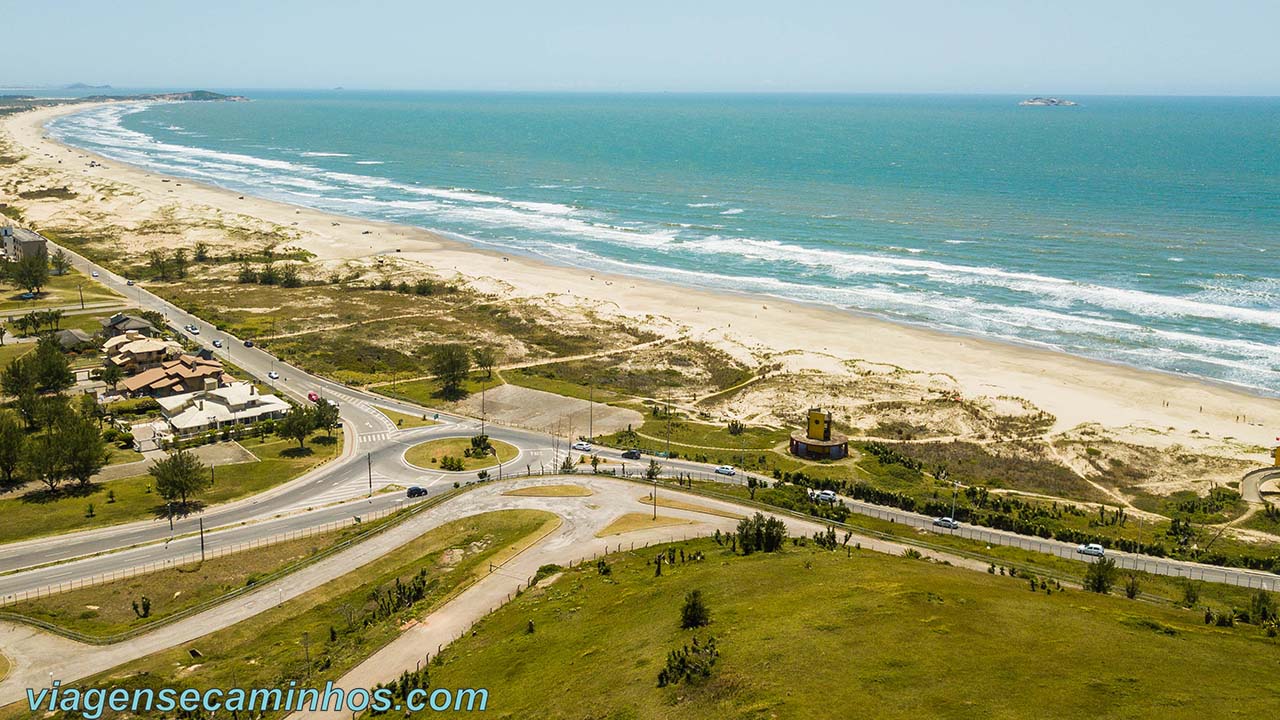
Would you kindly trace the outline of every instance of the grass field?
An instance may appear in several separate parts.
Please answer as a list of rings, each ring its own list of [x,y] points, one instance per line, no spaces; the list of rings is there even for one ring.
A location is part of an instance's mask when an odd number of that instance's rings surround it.
[[[502,494],[509,496],[538,497],[585,497],[593,495],[592,491],[584,487],[573,485],[543,485],[509,490]]]
[[[641,530],[694,524],[692,520],[660,515],[655,519],[650,513],[627,513],[617,518],[596,533],[596,537],[604,537],[624,534]]]
[[[0,367],[7,366],[9,363],[25,354],[34,350],[36,346],[34,342],[29,342],[19,343],[9,342],[0,348]]]
[[[5,611],[45,621],[67,629],[91,635],[107,636],[147,625],[237,589],[255,584],[257,578],[299,562],[349,537],[369,530],[371,526],[366,524],[299,539],[287,541],[248,551],[133,577],[8,606]],[[151,600],[151,608],[149,618],[139,618],[133,608],[133,602],[140,602],[144,596]]]
[[[1199,613],[1077,591],[1030,592],[1027,581],[866,552],[836,553],[792,547],[777,555],[733,556],[710,540],[680,544],[684,551],[703,550],[707,560],[669,565],[655,578],[649,551],[610,556],[612,574],[602,577],[593,564],[570,570],[548,588],[526,593],[479,624],[475,633],[445,648],[443,666],[432,668],[432,687],[488,687],[492,717],[675,719],[872,717],[877,718],[1149,718],[1259,717],[1274,708],[1280,645],[1255,627],[1206,628]],[[721,657],[708,680],[658,688],[656,679],[669,651],[714,634]],[[711,626],[694,631],[680,630],[680,608],[686,592],[701,589],[711,613]]]
[[[555,516],[538,511],[522,510],[488,513],[447,523],[348,575],[342,576],[250,619],[177,647],[136,660],[77,684],[81,687],[286,687],[292,679],[300,685],[308,681],[306,654],[310,654],[310,682],[323,686],[325,681],[335,679],[398,635],[405,620],[422,616],[468,586],[488,568],[488,563],[529,538],[536,538],[559,521]],[[389,615],[379,614],[372,593],[391,589],[397,579],[409,583],[419,571],[426,571],[425,595]],[[27,717],[26,710],[13,705],[2,717]],[[194,661],[188,651],[196,648],[204,656]],[[122,717],[108,712],[103,718]],[[304,638],[310,643],[304,652]]]
[[[448,456],[462,460],[464,471],[477,470],[495,466],[500,462],[509,461],[518,454],[517,448],[505,442],[494,440],[490,441],[497,454],[491,454],[480,458],[464,457],[463,453],[471,447],[470,437],[456,437],[430,440],[411,447],[405,454],[405,460],[411,464],[424,469],[438,469],[441,458]]]
[[[83,301],[88,304],[110,301],[123,301],[122,297],[94,280],[71,268],[65,275],[50,275],[48,282],[34,300],[22,300],[19,296],[26,291],[20,288],[15,289],[7,288],[0,292],[0,313],[20,314],[29,310],[59,306],[79,305],[83,289]]]
[[[428,419],[418,415],[412,415],[395,411],[390,409],[378,407],[377,410],[393,422],[399,429],[407,429],[433,426],[439,423],[434,420]]]
[[[382,385],[371,389],[382,395],[407,401],[426,407],[438,406],[443,402],[448,402],[442,397],[440,384],[433,379],[416,380],[399,382],[393,385]],[[468,395],[481,393],[482,389],[487,390],[505,384],[496,376],[487,379],[484,373],[478,372],[470,375],[462,385],[462,390]]]
[[[0,543],[89,529],[162,516],[165,501],[152,491],[153,478],[148,473],[137,476],[95,484],[87,495],[70,491],[52,500],[38,493],[0,499],[0,516],[6,519],[0,525]],[[335,433],[333,441],[326,443],[322,433],[313,437],[304,453],[298,453],[295,441],[268,436],[266,443],[250,438],[240,443],[257,457],[259,461],[220,466],[214,470],[215,483],[201,498],[206,505],[222,503],[257,493],[297,477],[319,464],[339,454],[342,446],[341,433]],[[94,516],[88,517],[87,510],[90,503],[94,505]]]

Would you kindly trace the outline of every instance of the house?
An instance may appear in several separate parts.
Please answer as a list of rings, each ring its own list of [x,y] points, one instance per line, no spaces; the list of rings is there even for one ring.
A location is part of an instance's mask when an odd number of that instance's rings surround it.
[[[120,313],[116,313],[110,317],[100,321],[103,326],[103,334],[110,338],[133,332],[147,336],[153,336],[157,333],[154,324],[138,316]]]
[[[790,436],[789,451],[796,456],[809,459],[838,460],[848,456],[848,437],[833,430],[832,414],[819,408],[813,408],[808,411],[806,428],[794,431]]]
[[[39,234],[24,228],[6,226],[0,229],[0,241],[2,241],[2,249],[6,260],[15,262],[34,255],[42,257],[47,257],[47,240]]]
[[[131,395],[144,395],[158,397],[194,392],[206,388],[205,380],[212,379],[216,388],[230,383],[233,379],[224,372],[221,362],[183,353],[174,359],[162,361],[159,366],[141,372],[120,382],[117,387],[122,391]]]
[[[65,352],[80,349],[94,344],[94,337],[76,327],[72,329],[64,329],[54,332],[54,337]]]
[[[173,341],[147,337],[136,331],[130,331],[125,334],[113,337],[104,342],[103,349],[107,356],[107,362],[131,374],[159,366],[165,361],[180,354],[182,349],[180,344]]]
[[[223,387],[216,387],[215,379],[207,378],[204,389],[157,399],[162,413],[177,436],[188,436],[210,430],[282,417],[291,407],[288,402],[274,395],[259,393],[255,385],[247,382],[235,382]]]

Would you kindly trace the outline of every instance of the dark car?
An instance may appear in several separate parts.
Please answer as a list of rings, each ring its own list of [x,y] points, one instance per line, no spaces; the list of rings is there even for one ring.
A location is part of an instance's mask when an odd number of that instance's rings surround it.
[[[244,346],[245,347],[250,348],[254,347],[254,344],[252,340],[245,340],[243,344]]]
[[[423,497],[428,495],[427,489],[417,486],[412,486],[407,489],[406,494],[407,498],[412,498]]]
[[[641,451],[638,449],[631,449],[624,451],[620,456],[625,459],[632,459],[637,460],[641,458]]]

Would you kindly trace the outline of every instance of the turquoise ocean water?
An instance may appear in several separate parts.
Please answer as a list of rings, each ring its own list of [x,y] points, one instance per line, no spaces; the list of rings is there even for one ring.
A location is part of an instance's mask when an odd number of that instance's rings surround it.
[[[634,274],[685,284],[817,302],[944,330],[1051,347],[1074,354],[1227,382],[1280,395],[1280,99],[1176,98],[1081,98],[1076,108],[1019,107],[1014,97],[605,95],[248,92],[253,103],[125,104],[63,117],[49,125],[53,137],[123,161],[252,194],[333,211],[437,229],[489,247],[573,266]]]

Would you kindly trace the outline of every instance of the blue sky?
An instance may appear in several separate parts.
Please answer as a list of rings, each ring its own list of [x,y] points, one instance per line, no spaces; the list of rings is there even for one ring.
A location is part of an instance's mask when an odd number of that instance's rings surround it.
[[[804,0],[669,1],[431,1],[219,0],[212,2],[0,0],[0,20],[6,28],[0,85],[59,85],[72,82],[108,83],[118,87],[319,88],[630,91],[781,91],[1114,94],[1280,94],[1280,1],[984,0],[871,2]]]

